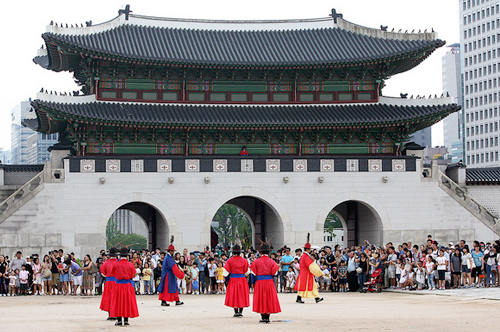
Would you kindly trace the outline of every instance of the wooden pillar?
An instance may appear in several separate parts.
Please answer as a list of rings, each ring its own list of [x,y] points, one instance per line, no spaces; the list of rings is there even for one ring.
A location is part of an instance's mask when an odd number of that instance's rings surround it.
[[[347,225],[347,243],[348,247],[358,244],[358,207],[358,202],[346,202],[347,214],[346,212],[347,217],[346,221]]]
[[[254,219],[255,240],[256,238],[255,244],[258,248],[259,247],[261,242],[258,240],[265,241],[266,236],[265,231],[265,213],[264,208],[265,208],[264,204],[260,200],[256,199],[254,201],[255,221]]]
[[[148,211],[148,234],[149,232],[148,238],[149,236],[148,241],[150,245],[149,249],[154,251],[157,246],[156,235],[157,231],[156,228],[157,224],[156,211],[153,207],[149,206]]]

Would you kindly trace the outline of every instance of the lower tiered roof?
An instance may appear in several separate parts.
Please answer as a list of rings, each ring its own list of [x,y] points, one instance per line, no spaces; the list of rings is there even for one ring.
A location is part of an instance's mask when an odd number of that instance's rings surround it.
[[[200,105],[121,103],[93,101],[81,103],[46,101],[38,99],[32,102],[38,119],[35,130],[47,134],[57,132],[64,123],[77,123],[107,126],[128,127],[172,128],[183,129],[191,128],[202,129],[223,129],[250,130],[273,129],[351,129],[397,127],[416,130],[429,126],[461,108],[457,104],[448,103],[435,105],[397,105],[388,103],[309,105],[275,105],[271,106],[255,105]],[[34,128],[34,123],[26,124]]]

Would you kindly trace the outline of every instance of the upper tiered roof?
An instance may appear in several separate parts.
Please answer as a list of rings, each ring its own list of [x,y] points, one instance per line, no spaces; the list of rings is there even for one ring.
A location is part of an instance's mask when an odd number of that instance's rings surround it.
[[[232,21],[192,20],[150,17],[131,14],[120,16],[103,24],[71,28],[53,25],[47,26],[47,32],[42,35],[46,43],[47,50],[42,50],[34,60],[43,67],[57,71],[72,69],[75,60],[87,57],[128,63],[176,66],[189,66],[241,68],[296,67],[330,67],[363,64],[371,64],[405,60],[403,64],[398,63],[389,74],[394,74],[410,69],[422,61],[437,48],[444,45],[444,41],[437,39],[437,33],[398,33],[366,28],[346,21],[336,16],[327,18],[302,20],[258,21]]]

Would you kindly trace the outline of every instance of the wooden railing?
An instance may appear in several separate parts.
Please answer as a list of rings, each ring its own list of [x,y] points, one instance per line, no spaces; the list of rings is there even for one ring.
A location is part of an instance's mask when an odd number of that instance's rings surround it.
[[[44,171],[42,171],[8,197],[4,201],[0,202],[0,223],[7,219],[11,215],[28,201],[35,195],[43,188],[44,180]]]

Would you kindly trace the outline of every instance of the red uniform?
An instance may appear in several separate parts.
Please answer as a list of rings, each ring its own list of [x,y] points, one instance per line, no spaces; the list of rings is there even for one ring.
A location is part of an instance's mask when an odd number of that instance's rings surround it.
[[[281,310],[273,277],[280,267],[271,259],[266,255],[264,255],[253,262],[250,268],[254,272],[257,277],[254,289],[253,307],[253,311],[258,313],[265,314],[279,313]]]
[[[111,258],[104,262],[100,269],[101,274],[106,275],[106,281],[102,295],[101,300],[100,308],[101,310],[109,312],[111,296],[115,285],[115,279],[112,270],[113,265],[117,262],[117,258]]]
[[[299,275],[295,284],[294,290],[299,291],[311,291],[315,282],[314,274],[310,272],[309,267],[313,262],[310,256],[305,252],[300,258],[300,266]]]
[[[249,265],[248,261],[240,256],[234,256],[227,261],[224,267],[231,275],[227,288],[227,291],[225,299],[225,305],[234,308],[238,308],[249,307],[249,288],[245,274],[248,271]]]
[[[133,265],[125,259],[121,259],[115,264],[113,266],[112,272],[116,279],[116,283],[114,287],[113,292],[111,295],[110,308],[110,317],[116,317],[133,318],[139,316],[136,298],[134,288],[131,283],[131,279],[135,276],[136,271]]]

